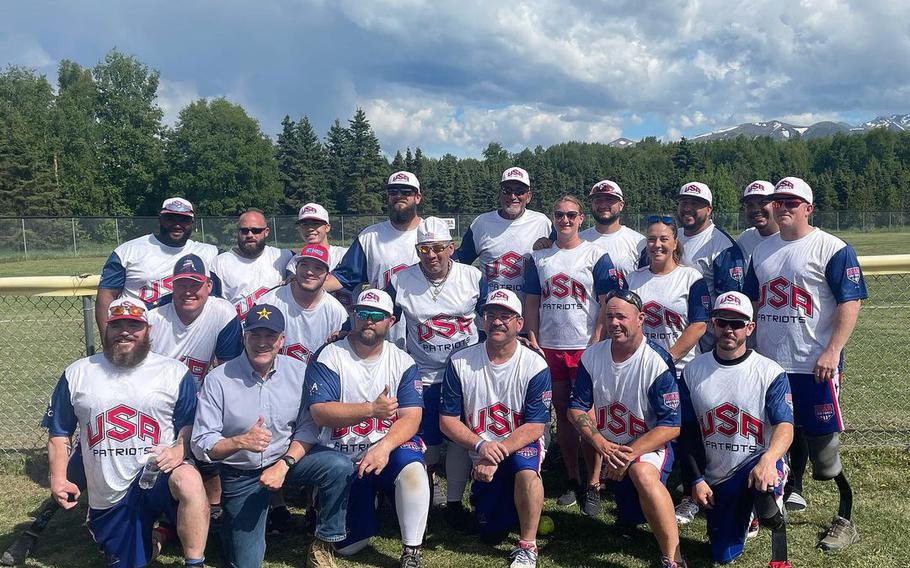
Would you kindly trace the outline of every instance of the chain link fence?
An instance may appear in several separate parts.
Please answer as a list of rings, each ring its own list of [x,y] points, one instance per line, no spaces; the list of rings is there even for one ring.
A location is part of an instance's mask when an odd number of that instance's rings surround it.
[[[39,425],[56,382],[67,365],[90,352],[99,344],[93,323],[92,297],[72,297],[7,296],[0,295],[0,457],[26,456],[40,450],[46,442],[46,433]],[[910,360],[910,333],[907,329],[906,309],[910,308],[910,274],[867,275],[870,298],[864,305],[855,331],[846,351],[846,368],[842,394],[844,413],[848,428],[844,443],[854,446],[905,446],[910,440],[910,397],[906,396],[907,370],[906,361]]]
[[[158,219],[153,217],[101,218],[0,218],[0,261],[10,261],[49,258],[78,257],[105,257],[122,242],[158,231]],[[813,224],[829,231],[902,231],[910,228],[910,213],[897,211],[872,212],[824,211],[813,214]],[[236,217],[198,217],[196,223],[194,239],[215,245],[222,250],[229,250],[236,242]],[[335,243],[347,245],[363,228],[388,218],[384,215],[342,215],[332,217],[332,229],[330,237]],[[301,241],[296,228],[294,216],[272,216],[267,219],[271,230],[271,245],[283,248],[296,248]],[[741,213],[714,212],[714,222],[735,236],[749,225]],[[455,237],[460,239],[478,213],[466,214],[440,215],[453,219]],[[641,232],[646,230],[646,219],[652,213],[625,213],[623,223]],[[594,221],[589,215],[586,222],[589,226]]]

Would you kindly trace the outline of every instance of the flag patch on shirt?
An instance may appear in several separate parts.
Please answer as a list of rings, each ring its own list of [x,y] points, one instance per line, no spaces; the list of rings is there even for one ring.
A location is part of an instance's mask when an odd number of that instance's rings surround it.
[[[417,393],[417,394],[422,396],[423,390],[423,383],[421,379],[419,379],[414,381],[414,387]]]
[[[680,403],[679,392],[669,392],[662,395],[664,404],[669,408],[673,410],[677,410]]]
[[[738,282],[742,282],[743,276],[743,271],[741,267],[732,267],[729,272],[732,278]]]
[[[552,398],[552,390],[548,390],[543,392],[541,398],[544,405],[548,406],[551,404]]]
[[[835,413],[834,406],[832,403],[827,403],[825,404],[815,405],[814,409],[816,417],[823,422],[827,423],[833,418]]]
[[[846,270],[846,278],[855,284],[859,284],[860,279],[861,275],[860,267],[848,267]]]

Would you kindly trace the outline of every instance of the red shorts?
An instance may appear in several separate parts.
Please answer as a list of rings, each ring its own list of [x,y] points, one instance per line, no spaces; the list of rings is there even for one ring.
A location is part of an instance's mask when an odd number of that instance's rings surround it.
[[[551,378],[551,382],[575,381],[578,366],[584,349],[572,350],[549,349],[543,348],[544,355],[550,371]]]

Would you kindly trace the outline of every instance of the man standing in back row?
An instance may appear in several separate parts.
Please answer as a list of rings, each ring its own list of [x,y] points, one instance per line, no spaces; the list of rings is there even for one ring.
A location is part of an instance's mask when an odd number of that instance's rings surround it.
[[[839,510],[826,534],[817,545],[824,550],[838,550],[855,543],[859,537],[852,519],[852,490],[843,472],[839,452],[839,434],[844,428],[839,402],[840,382],[843,369],[843,350],[855,326],[862,300],[868,297],[863,276],[854,250],[842,240],[810,225],[809,219],[814,209],[812,190],[806,182],[797,177],[786,177],[779,181],[773,194],[775,219],[781,232],[760,244],[754,251],[746,280],[745,292],[756,304],[756,343],[758,352],[781,365],[788,374],[793,401],[795,430],[794,441],[790,448],[792,483],[787,489],[788,509],[806,508],[802,495],[802,479],[808,458],[812,460],[814,480],[835,480],[840,496]]]
[[[772,214],[773,206],[772,195],[774,191],[774,185],[769,182],[761,180],[756,180],[747,186],[744,191],[741,202],[748,221],[751,227],[745,230],[737,237],[736,242],[743,254],[744,260],[744,266],[748,267],[754,249],[762,242],[779,232],[779,228]]]
[[[639,260],[645,247],[645,236],[621,224],[621,217],[624,206],[623,192],[619,185],[610,180],[602,180],[592,186],[589,197],[592,214],[596,222],[594,226],[580,232],[578,236],[587,241],[593,242],[608,252],[616,269],[626,276],[638,268]]]

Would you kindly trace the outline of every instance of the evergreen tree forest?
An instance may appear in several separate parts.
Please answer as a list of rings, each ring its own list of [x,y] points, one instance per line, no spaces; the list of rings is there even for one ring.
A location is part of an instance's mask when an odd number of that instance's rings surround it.
[[[512,153],[492,140],[479,158],[426,157],[419,147],[402,149],[387,157],[362,108],[346,120],[336,120],[322,137],[306,116],[284,118],[274,141],[243,108],[224,99],[196,100],[184,108],[172,128],[162,124],[162,110],[155,104],[160,74],[135,58],[113,50],[92,69],[64,59],[59,65],[55,86],[33,69],[11,66],[0,72],[0,216],[104,216],[155,215],[163,198],[179,195],[192,200],[201,215],[231,215],[253,206],[272,214],[294,214],[301,204],[315,200],[334,213],[378,213],[384,208],[384,181],[391,172],[402,169],[416,173],[424,189],[423,213],[445,214],[479,212],[495,207],[499,176],[506,167],[517,164],[530,172],[534,192],[533,209],[545,209],[561,194],[584,195],[594,182],[605,178],[617,181],[626,193],[628,211],[669,211],[678,187],[689,180],[703,181],[713,189],[717,211],[735,211],[742,188],[754,179],[776,180],[792,174],[806,179],[814,189],[818,210],[910,210],[910,133],[877,129],[867,133],[806,140],[739,139],[695,144],[684,139],[669,144],[649,137],[630,148],[614,148],[602,143],[572,141]]]

